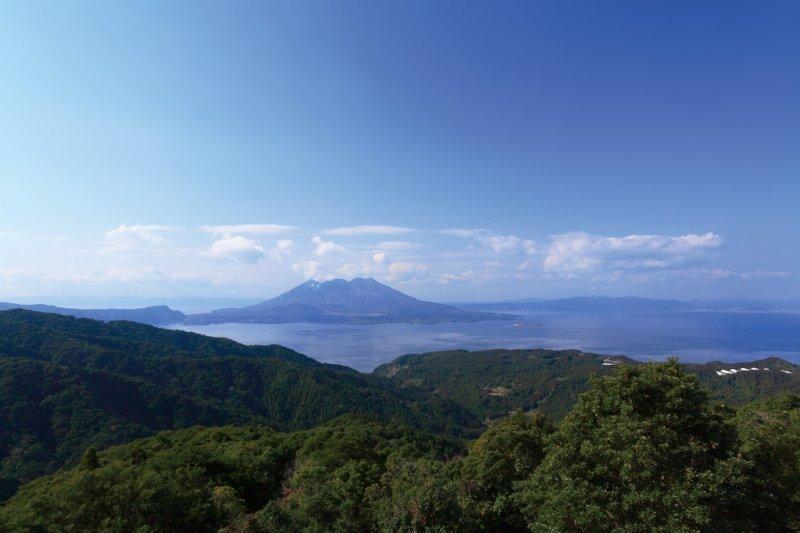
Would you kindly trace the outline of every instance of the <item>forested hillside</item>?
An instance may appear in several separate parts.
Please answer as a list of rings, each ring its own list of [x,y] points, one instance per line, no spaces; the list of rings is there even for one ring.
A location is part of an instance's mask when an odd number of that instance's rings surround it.
[[[263,424],[283,431],[308,428],[347,413],[362,413],[449,434],[476,434],[481,422],[454,403],[401,390],[390,382],[335,365],[325,365],[280,346],[252,347],[225,340],[127,322],[103,322],[17,310],[0,313],[0,483],[9,488],[77,460],[87,446],[103,447],[126,442],[162,430],[202,425]]]
[[[475,437],[488,425],[516,410],[539,411],[559,420],[573,405],[593,375],[613,374],[616,367],[603,365],[604,357],[575,351],[522,350],[458,351],[404,356],[368,375],[337,365],[325,365],[281,346],[246,346],[232,341],[127,322],[103,322],[18,310],[0,312],[0,488],[0,496],[13,493],[16,486],[67,464],[74,464],[89,445],[100,449],[149,435],[157,431],[202,425],[261,424],[283,431],[309,428],[344,414],[359,413],[452,436]],[[716,376],[719,365],[690,366],[714,397],[736,405],[783,391],[799,391],[800,372],[782,373],[777,369],[795,367],[773,359],[771,372]],[[613,362],[636,364],[625,358],[613,358]]]
[[[574,350],[496,350],[478,351],[458,350],[405,355],[375,369],[375,374],[392,380],[405,390],[423,392],[457,402],[488,422],[518,409],[526,411],[537,410],[559,419],[571,409],[579,394],[587,390],[591,376],[612,374],[619,364],[641,364],[626,357],[615,356],[611,357]],[[687,364],[686,369],[698,376],[702,385],[711,392],[712,398],[736,405],[784,392],[800,393],[800,368],[777,357],[743,363],[725,363]],[[719,369],[738,369],[735,373],[717,375]]]
[[[374,374],[389,378],[406,390],[419,390],[455,400],[480,416],[489,420],[505,416],[516,409],[530,410],[537,409],[556,418],[563,416],[577,400],[577,395],[588,387],[589,378],[593,375],[613,373],[613,366],[603,366],[603,357],[574,350],[561,351],[549,350],[496,350],[476,351],[457,350],[401,356],[391,363],[377,367]]]
[[[721,371],[734,365],[641,364],[623,357],[610,358],[576,351],[520,350],[458,351],[404,356],[368,375],[345,367],[323,364],[281,346],[247,346],[228,340],[126,322],[103,322],[20,310],[0,312],[0,502],[14,495],[20,486],[32,480],[3,512],[14,528],[32,520],[36,510],[51,509],[41,523],[47,529],[119,529],[143,525],[159,530],[204,524],[241,530],[319,528],[338,523],[341,530],[404,529],[443,524],[443,528],[537,528],[537,524],[555,524],[548,498],[523,487],[543,458],[566,448],[570,437],[586,429],[568,429],[571,420],[600,422],[598,408],[583,416],[591,397],[608,409],[604,396],[624,403],[610,416],[626,418],[637,409],[652,413],[661,388],[676,380],[695,390],[692,397],[719,424],[684,452],[690,455],[698,449],[729,450],[706,461],[726,461],[745,449],[755,454],[758,446],[736,437],[717,442],[735,423],[748,425],[747,438],[783,442],[780,453],[790,454],[784,435],[795,423],[774,404],[749,407],[738,414],[711,406],[705,396],[735,405],[798,389],[798,368],[776,358],[757,362],[759,370]],[[225,429],[195,429],[166,434],[105,452],[94,452],[162,432],[195,426],[221,426]],[[781,475],[789,495],[795,474],[787,454]],[[703,517],[725,512],[747,522],[734,510],[707,509],[702,501]],[[588,433],[583,438],[596,443],[618,438]],[[464,444],[488,428],[464,456]],[[547,476],[529,487],[557,483]],[[615,383],[632,391],[605,390]],[[54,477],[34,479],[67,466]],[[518,410],[536,415],[507,417]],[[743,491],[743,487],[724,485],[724,490]],[[111,517],[118,522],[100,523],[101,517]],[[795,399],[781,405],[792,411]],[[123,494],[136,494],[131,501],[121,499]],[[590,393],[578,399],[601,376]],[[628,430],[624,424],[608,434]],[[718,474],[703,471],[701,479]]]
[[[741,405],[756,400],[772,397],[781,393],[800,394],[800,366],[792,364],[778,357],[770,357],[765,359],[747,362],[729,363],[713,362],[686,366],[689,370],[697,374],[702,386],[710,392],[713,398],[734,405]]]
[[[743,407],[737,412],[713,403],[692,374],[674,362],[622,366],[612,375],[598,378],[558,425],[541,414],[517,414],[502,420],[469,445],[402,426],[356,416],[343,417],[310,430],[286,434],[258,426],[189,429],[168,432],[103,451],[87,448],[79,465],[29,483],[0,508],[0,530],[77,531],[486,531],[796,531],[800,524],[800,397],[784,396]]]

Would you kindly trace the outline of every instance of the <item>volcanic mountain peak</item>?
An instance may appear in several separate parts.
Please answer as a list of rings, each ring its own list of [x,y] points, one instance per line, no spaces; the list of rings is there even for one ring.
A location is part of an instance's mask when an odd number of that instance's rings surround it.
[[[278,296],[253,306],[234,309],[223,309],[199,315],[192,315],[187,318],[187,323],[200,324],[231,322],[266,323],[299,322],[323,322],[370,323],[393,322],[420,323],[453,322],[506,319],[511,316],[463,310],[452,306],[422,301],[385,285],[371,278],[355,278],[351,280],[335,279],[321,282],[311,279]]]

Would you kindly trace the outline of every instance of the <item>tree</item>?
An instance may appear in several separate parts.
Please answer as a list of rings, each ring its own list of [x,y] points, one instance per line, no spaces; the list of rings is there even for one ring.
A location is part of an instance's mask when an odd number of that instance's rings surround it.
[[[747,496],[741,499],[742,516],[756,527],[777,531],[800,531],[800,395],[783,395],[772,399],[751,404],[741,409],[736,418],[737,426],[741,442],[741,454],[746,461],[747,477],[742,492]]]
[[[530,526],[533,530],[612,531],[693,531],[710,527],[723,527],[729,513],[725,496],[736,483],[741,463],[735,457],[735,434],[724,413],[710,405],[706,394],[698,385],[696,378],[686,373],[675,359],[664,363],[621,367],[614,376],[597,379],[562,423],[541,466],[521,487],[520,494]]]
[[[387,462],[386,471],[381,477],[379,484],[373,485],[368,492],[374,529],[381,531],[453,531],[461,522],[461,511],[457,497],[457,487],[449,468],[450,464],[425,458],[413,460],[403,457],[391,456]]]
[[[554,424],[546,417],[537,413],[529,417],[520,412],[495,424],[472,444],[469,455],[464,459],[461,471],[461,483],[462,503],[471,520],[481,529],[513,531],[525,530],[526,522],[520,511],[514,492],[515,484],[531,475],[545,456],[547,439],[554,430]]]
[[[92,447],[87,448],[82,457],[81,462],[81,466],[86,469],[90,470],[94,470],[100,466],[98,457],[98,453],[96,448],[92,446]]]

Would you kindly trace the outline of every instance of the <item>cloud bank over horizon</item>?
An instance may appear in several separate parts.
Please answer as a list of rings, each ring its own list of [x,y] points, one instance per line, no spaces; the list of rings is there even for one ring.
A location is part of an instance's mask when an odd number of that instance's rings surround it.
[[[390,225],[361,225],[311,231],[290,225],[266,223],[181,227],[152,224],[121,224],[78,246],[73,242],[37,236],[41,243],[36,249],[58,259],[32,268],[21,261],[19,267],[0,269],[0,289],[9,296],[35,296],[39,294],[116,294],[246,296],[271,294],[308,279],[322,280],[368,276],[422,296],[446,300],[492,300],[519,297],[552,297],[582,294],[705,297],[711,295],[778,296],[769,292],[771,285],[796,282],[794,273],[785,269],[740,271],[726,267],[725,252],[731,244],[712,231],[671,235],[599,235],[583,231],[571,231],[532,238],[523,234],[497,233],[487,229],[422,230]],[[18,232],[0,232],[0,241],[19,241],[26,237]],[[385,240],[387,236],[402,236],[402,240]]]

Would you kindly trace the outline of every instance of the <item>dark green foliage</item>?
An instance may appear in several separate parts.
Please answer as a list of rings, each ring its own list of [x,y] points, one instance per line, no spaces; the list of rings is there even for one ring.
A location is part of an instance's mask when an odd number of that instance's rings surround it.
[[[697,374],[702,386],[708,390],[712,398],[733,405],[743,405],[747,403],[785,393],[800,394],[800,366],[794,365],[776,357],[772,357],[756,361],[741,363],[723,363],[715,362],[687,366],[691,371]],[[728,369],[743,367],[769,368],[768,372],[763,370],[746,372],[740,371],[734,375],[718,376],[715,371],[721,368]],[[789,370],[790,375],[779,370]]]
[[[764,529],[775,531],[789,530],[800,531],[800,395],[783,395],[772,399],[751,404],[740,410],[736,418],[737,426],[742,443],[741,452],[747,463],[747,478],[749,485],[743,489],[751,496],[743,501],[743,506],[750,521]]]
[[[129,531],[144,527],[159,531],[214,531],[227,525],[233,530],[266,530],[270,524],[286,528],[291,524],[305,529],[350,531],[368,529],[374,520],[372,491],[381,491],[379,484],[389,465],[402,461],[440,461],[462,451],[461,443],[404,428],[383,426],[365,419],[349,416],[306,432],[284,435],[259,427],[196,428],[164,433],[123,446],[111,448],[95,457],[98,465],[89,470],[83,465],[29,483],[0,510],[0,518],[12,528],[38,527],[45,531],[94,530]]]
[[[459,350],[406,355],[376,369],[375,374],[391,379],[404,389],[424,392],[457,402],[486,421],[504,417],[520,408],[526,412],[537,410],[557,419],[565,415],[577,401],[578,395],[588,389],[590,377],[613,374],[616,368],[624,364],[635,365],[640,363],[625,357],[610,357],[573,350],[497,350],[479,351]],[[688,371],[697,375],[702,386],[710,391],[712,399],[726,402],[731,405],[740,405],[783,392],[800,393],[800,368],[776,357],[758,361],[726,364],[718,362],[684,365]],[[771,368],[769,371],[743,372],[728,376],[717,376],[716,370],[741,367]],[[605,360],[612,361],[618,365],[602,365]],[[792,373],[780,372],[781,368]]]
[[[605,357],[575,350],[538,350],[500,350],[472,351],[460,350],[406,355],[376,369],[375,374],[390,378],[403,388],[433,393],[461,404],[482,418],[489,419],[502,418],[519,409],[526,411],[536,409],[555,418],[563,416],[577,400],[578,394],[587,390],[590,376],[613,373],[614,366],[602,366]],[[633,363],[628,358],[616,357],[616,361]]]
[[[267,357],[314,366],[323,366],[310,358],[278,345],[264,346],[246,346],[227,339],[206,336],[175,330],[162,329],[138,323],[125,321],[103,322],[66,316],[21,310],[0,311],[0,355],[45,360],[65,365],[80,363],[109,371],[125,369],[125,365],[137,357],[160,358],[179,356],[190,356],[195,359],[204,357],[237,356],[257,358]]]
[[[557,427],[543,416],[519,413],[496,424],[467,449],[459,442],[396,424],[383,424],[361,416],[342,417],[309,430],[284,435],[261,427],[194,428],[164,433],[99,452],[89,462],[28,483],[0,509],[0,529],[52,531],[224,531],[229,532],[302,531],[797,531],[800,478],[800,398],[787,396],[751,405],[737,412],[711,403],[695,377],[675,362],[622,367],[615,375],[599,378]]]
[[[612,377],[597,380],[560,425],[545,459],[521,491],[532,529],[604,531],[636,529],[654,531],[694,531],[722,525],[719,520],[727,514],[726,485],[735,481],[736,469],[727,463],[735,462],[736,437],[732,425],[709,404],[707,395],[677,362],[623,367]]]
[[[749,404],[738,411],[712,402],[712,397],[755,398],[794,386],[795,374],[743,374],[731,378],[716,376],[714,364],[685,367],[676,362],[601,366],[602,357],[578,352],[525,351],[453,352],[404,357],[378,372],[391,379],[318,363],[281,347],[249,347],[226,341],[128,323],[102,323],[31,313],[0,313],[0,496],[0,531],[455,531],[795,531],[800,529],[800,397],[785,395]],[[471,410],[492,421],[491,428],[469,445],[440,434],[467,434],[479,426]],[[557,426],[541,413],[500,416],[517,408],[563,414],[583,389],[588,389]],[[75,465],[21,486],[17,485],[67,462]],[[225,426],[160,432],[199,424]]]
[[[518,409],[539,410],[557,418],[566,413],[593,374],[613,374],[615,367],[602,366],[603,357],[575,351],[520,350],[462,351],[405,356],[375,372],[380,376],[365,375],[338,365],[324,365],[281,346],[246,346],[228,340],[157,328],[130,322],[103,322],[17,310],[0,313],[0,474],[11,483],[29,480],[67,464],[74,464],[89,445],[100,449],[146,436],[156,431],[197,425],[264,424],[283,431],[307,428],[348,413],[372,414],[385,421],[410,424],[427,430],[462,436],[478,436],[483,421],[490,422]],[[736,403],[737,394],[750,399],[800,382],[800,374],[740,375],[728,379],[715,376],[712,365],[697,366],[698,375],[715,395]]]
[[[262,424],[281,430],[305,429],[347,413],[363,413],[440,432],[476,431],[480,424],[474,416],[451,402],[437,398],[426,399],[399,389],[388,381],[334,365],[324,365],[280,346],[252,347],[230,341],[177,331],[164,330],[132,322],[103,322],[17,310],[0,313],[0,475],[10,480],[27,481],[67,463],[76,463],[87,447],[105,448],[163,430],[197,425]]]
[[[411,459],[392,455],[387,462],[386,470],[377,483],[371,487],[368,494],[371,507],[372,521],[369,529],[381,531],[451,531],[469,526],[464,517],[464,513],[458,501],[458,485],[454,467],[458,463],[437,461],[427,458]]]
[[[192,429],[162,434],[124,446],[109,449],[98,456],[98,467],[89,470],[81,466],[32,482],[24,487],[3,510],[4,517],[13,528],[38,527],[48,531],[88,531],[97,530],[132,531],[144,526],[149,530],[172,531],[213,531],[247,509],[254,510],[278,495],[291,454],[284,448],[282,437],[269,429],[249,427],[208,429]]]
[[[80,465],[85,469],[89,470],[93,470],[99,467],[99,463],[97,450],[93,447],[89,447],[84,453]]]
[[[515,490],[516,484],[525,479],[539,466],[547,451],[547,439],[555,428],[550,420],[541,415],[526,416],[520,412],[491,427],[471,445],[469,455],[464,459],[461,471],[461,488],[463,503],[473,523],[480,525],[480,529],[514,531],[525,530],[526,521],[521,512]]]
[[[420,459],[441,460],[463,452],[462,444],[444,438],[414,431],[401,427],[383,427],[373,421],[354,425],[349,417],[298,436],[302,441],[297,447],[297,460],[291,481],[286,486],[285,504],[297,522],[313,529],[323,530],[329,527],[340,530],[366,529],[375,520],[368,497],[368,490],[381,480],[387,463]]]

